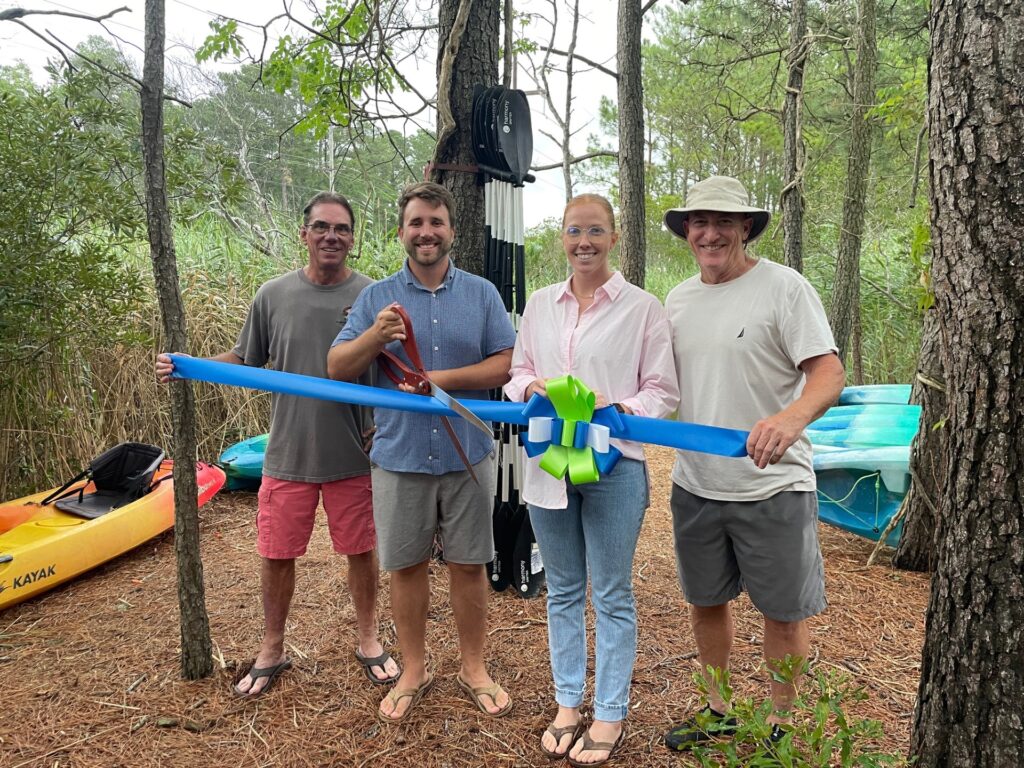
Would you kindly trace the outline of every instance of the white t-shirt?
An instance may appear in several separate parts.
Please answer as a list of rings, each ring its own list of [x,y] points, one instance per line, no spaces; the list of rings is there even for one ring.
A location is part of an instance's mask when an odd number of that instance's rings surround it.
[[[699,274],[676,286],[666,298],[680,389],[679,420],[749,431],[757,421],[781,411],[799,397],[805,380],[798,364],[809,358],[838,351],[820,299],[805,277],[784,265],[762,260],[737,279],[719,284],[703,284]],[[718,500],[752,501],[768,498],[782,491],[812,491],[816,489],[809,439],[804,435],[787,451],[778,463],[759,470],[750,458],[732,458],[678,450],[672,481],[695,495]]]

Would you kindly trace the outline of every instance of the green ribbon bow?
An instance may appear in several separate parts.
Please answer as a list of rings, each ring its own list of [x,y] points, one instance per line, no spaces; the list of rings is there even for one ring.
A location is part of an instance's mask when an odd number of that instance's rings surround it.
[[[588,387],[572,376],[567,375],[546,381],[547,395],[563,425],[561,435],[552,434],[551,443],[541,458],[540,467],[556,478],[561,479],[568,472],[569,478],[575,485],[598,481],[600,476],[591,447],[573,448],[577,422],[589,423],[593,415],[596,397]]]

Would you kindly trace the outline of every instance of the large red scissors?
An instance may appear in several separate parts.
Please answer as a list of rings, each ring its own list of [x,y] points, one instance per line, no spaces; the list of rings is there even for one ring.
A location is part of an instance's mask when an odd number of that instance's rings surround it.
[[[492,428],[432,381],[425,370],[416,342],[412,323],[405,309],[399,304],[395,303],[388,307],[398,315],[404,324],[406,338],[402,343],[403,349],[412,365],[412,369],[396,355],[385,349],[377,356],[377,361],[382,371],[396,384],[411,386],[417,394],[430,395],[443,405],[452,410],[490,438],[494,438]],[[447,416],[442,415],[441,420],[461,460],[475,482],[479,483],[471,464]]]

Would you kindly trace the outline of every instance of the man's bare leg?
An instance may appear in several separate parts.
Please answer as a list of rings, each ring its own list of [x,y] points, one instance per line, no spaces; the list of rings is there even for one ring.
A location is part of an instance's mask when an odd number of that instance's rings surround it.
[[[284,647],[284,638],[286,621],[295,584],[295,559],[261,559],[261,586],[264,615],[264,637],[253,665],[254,669],[272,667],[283,662],[285,658]],[[256,695],[266,686],[269,679],[262,677],[254,681],[247,675],[236,684],[236,691],[241,694]]]
[[[375,549],[368,552],[347,556],[348,568],[348,585],[352,600],[357,622],[358,642],[357,651],[364,657],[374,658],[384,653],[384,649],[379,641],[377,619],[378,565]],[[391,679],[398,671],[398,666],[393,659],[389,659],[383,667],[376,665],[370,668],[373,675],[380,680]]]
[[[487,629],[487,593],[486,570],[484,565],[449,563],[450,598],[458,632],[461,658],[460,678],[473,689],[495,684],[486,669],[484,658],[484,648]],[[487,710],[492,713],[500,712],[511,701],[506,691],[499,690],[496,701],[485,695],[481,698]]]
[[[713,710],[724,714],[727,706],[714,685],[714,681],[708,678],[707,666],[722,670],[728,669],[734,633],[734,624],[730,606],[726,604],[708,607],[689,605],[692,630],[695,638],[702,674],[707,681],[709,688],[708,703]]]
[[[396,689],[416,689],[428,679],[425,655],[425,636],[429,597],[428,560],[409,567],[391,572],[391,604],[403,665],[402,673],[395,685]],[[380,712],[397,720],[403,716],[411,702],[409,698],[400,699],[396,705],[386,698],[381,701]]]
[[[773,670],[778,668],[778,663],[788,655],[808,660],[810,644],[808,626],[805,620],[794,622],[780,622],[765,618],[763,653],[768,666]],[[799,677],[795,677],[791,684],[776,682],[773,677],[771,684],[771,696],[774,712],[769,718],[770,722],[776,723],[791,722],[790,714],[796,694]]]

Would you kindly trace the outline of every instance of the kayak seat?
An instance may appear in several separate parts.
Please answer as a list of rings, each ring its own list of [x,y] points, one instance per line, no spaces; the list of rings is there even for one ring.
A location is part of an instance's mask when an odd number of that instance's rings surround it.
[[[68,487],[77,480],[87,476],[93,483],[96,490],[86,494],[82,488],[68,496],[55,501],[55,507],[65,512],[88,519],[94,519],[140,498],[151,490],[152,480],[164,457],[162,448],[143,443],[125,442],[113,447],[92,460],[87,468],[64,487]]]

